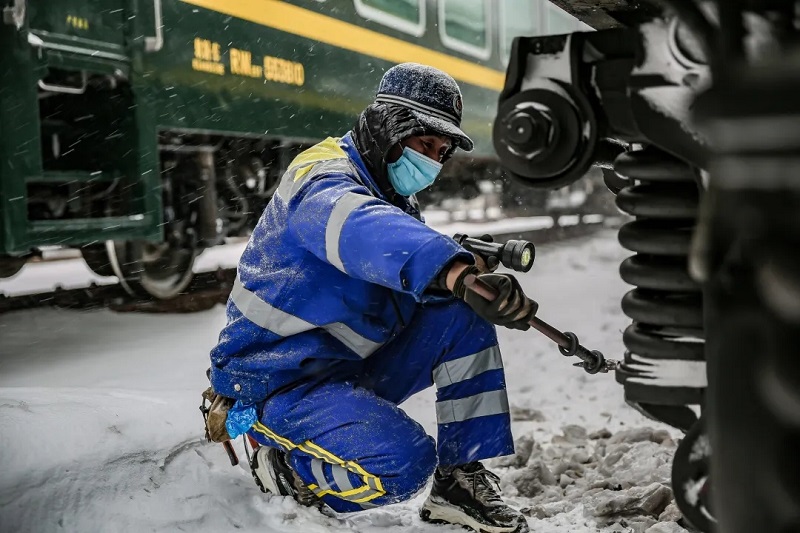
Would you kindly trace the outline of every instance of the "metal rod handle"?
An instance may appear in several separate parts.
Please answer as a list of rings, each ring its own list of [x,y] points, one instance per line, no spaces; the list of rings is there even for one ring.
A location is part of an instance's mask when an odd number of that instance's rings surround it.
[[[594,374],[598,372],[607,372],[615,367],[616,362],[605,359],[602,353],[598,351],[591,351],[581,345],[576,335],[570,332],[564,333],[540,319],[534,316],[528,322],[532,327],[559,345],[561,353],[566,356],[576,356],[581,359],[583,363],[578,363],[587,373]],[[489,301],[493,301],[498,297],[493,288],[482,281],[475,274],[469,274],[464,279],[464,284],[468,289],[472,290],[482,297]]]
[[[570,347],[571,343],[569,338],[557,329],[537,317],[533,317],[528,323],[549,338],[554,342],[565,349]],[[488,301],[494,301],[497,296],[494,289],[479,279],[473,274],[465,276],[464,285]]]
[[[85,71],[81,71],[81,86],[77,87],[49,84],[40,79],[38,82],[38,86],[42,89],[49,92],[76,95],[81,95],[85,93],[88,86],[88,73]]]

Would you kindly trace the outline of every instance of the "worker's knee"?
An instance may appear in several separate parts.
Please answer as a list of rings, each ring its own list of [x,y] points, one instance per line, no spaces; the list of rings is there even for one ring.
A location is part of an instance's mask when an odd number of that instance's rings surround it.
[[[364,477],[351,473],[351,484],[357,487],[356,478],[364,485],[354,493],[342,494],[330,494],[323,497],[323,501],[336,512],[352,512],[405,501],[416,495],[424,488],[435,469],[437,462],[436,448],[433,439],[422,432],[422,436],[415,436],[407,441],[398,444],[389,451],[374,457],[366,463],[371,472]]]

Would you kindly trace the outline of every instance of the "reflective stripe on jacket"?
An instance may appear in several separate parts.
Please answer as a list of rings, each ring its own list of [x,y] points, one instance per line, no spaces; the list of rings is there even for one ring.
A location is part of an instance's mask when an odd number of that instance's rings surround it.
[[[335,370],[335,360],[362,360],[390,341],[411,318],[417,305],[427,298],[423,293],[444,265],[459,256],[472,263],[472,256],[452,240],[423,224],[412,202],[404,210],[385,201],[368,174],[348,135],[341,139],[329,138],[295,157],[259,221],[240,260],[237,278],[227,305],[227,322],[211,355],[213,388],[217,392],[249,403],[263,399],[272,391],[310,374],[321,375]]]

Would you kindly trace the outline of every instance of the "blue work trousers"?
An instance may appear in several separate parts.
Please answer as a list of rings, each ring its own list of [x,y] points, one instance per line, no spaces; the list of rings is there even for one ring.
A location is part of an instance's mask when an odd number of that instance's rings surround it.
[[[364,361],[333,363],[331,373],[304,380],[273,395],[263,405],[259,420],[248,433],[261,443],[287,450],[290,464],[307,485],[336,512],[350,512],[406,500],[423,489],[437,464],[456,465],[514,453],[503,369],[494,326],[480,318],[462,301],[454,300],[419,307],[410,324],[396,337]],[[421,426],[398,407],[406,398],[436,383],[437,389],[438,446]]]

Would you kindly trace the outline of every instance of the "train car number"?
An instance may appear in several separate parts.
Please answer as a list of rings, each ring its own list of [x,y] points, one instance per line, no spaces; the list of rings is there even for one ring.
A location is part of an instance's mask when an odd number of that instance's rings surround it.
[[[264,75],[267,80],[294,85],[303,86],[305,79],[304,67],[302,63],[287,60],[275,57],[264,56]]]
[[[231,47],[228,51],[231,74],[255,78],[262,78],[274,82],[302,86],[305,81],[305,71],[302,63],[271,56],[264,56],[262,65],[254,64],[252,51]],[[194,55],[191,66],[195,70],[218,75],[226,75],[225,65],[222,61],[223,52],[219,43],[198,37],[194,39]]]
[[[67,15],[66,20],[66,25],[76,29],[83,30],[89,30],[89,20],[85,18],[72,15]]]
[[[218,75],[225,75],[225,66],[221,61],[222,54],[220,44],[203,38],[194,38],[194,56],[192,60],[192,69]]]

